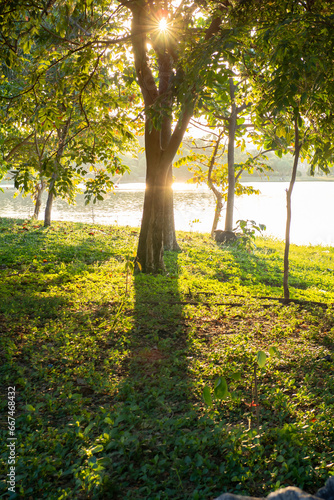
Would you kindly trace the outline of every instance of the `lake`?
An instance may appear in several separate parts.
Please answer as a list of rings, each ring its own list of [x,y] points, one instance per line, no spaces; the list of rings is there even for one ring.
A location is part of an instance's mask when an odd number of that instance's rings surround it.
[[[301,244],[318,244],[334,246],[334,225],[330,218],[334,211],[334,182],[309,181],[307,182],[297,182],[294,188],[293,195],[291,236],[292,243]],[[145,184],[122,184],[102,202],[85,206],[83,195],[78,195],[76,206],[70,206],[62,200],[56,199],[52,214],[52,219],[104,224],[109,225],[121,225],[140,226]],[[267,234],[284,240],[286,215],[286,196],[287,182],[253,182],[253,186],[261,191],[260,195],[243,196],[235,199],[235,221],[239,219],[250,219],[267,226]],[[205,187],[198,188],[192,184],[176,183],[174,187],[175,222],[177,230],[205,232],[210,232],[213,218],[215,203],[212,193]],[[24,198],[20,195],[13,199],[14,189],[9,185],[1,184],[5,192],[0,194],[0,217],[27,218],[33,214],[33,203],[29,196]],[[224,211],[219,227],[223,229]],[[44,211],[46,195],[42,209]],[[43,218],[42,211],[39,218]]]

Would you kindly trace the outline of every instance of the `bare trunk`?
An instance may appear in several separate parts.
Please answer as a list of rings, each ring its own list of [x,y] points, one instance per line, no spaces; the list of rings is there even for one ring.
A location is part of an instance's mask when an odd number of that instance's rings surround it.
[[[296,116],[294,125],[295,129],[295,154],[292,172],[289,188],[286,192],[287,206],[287,217],[286,224],[285,241],[284,264],[283,291],[284,289],[284,300],[287,304],[290,298],[288,281],[289,275],[289,256],[290,238],[291,216],[291,197],[296,178],[297,169],[299,157],[300,149],[299,138],[298,119]]]
[[[177,248],[174,225],[172,189],[171,191],[172,175],[171,166],[192,114],[194,102],[190,101],[183,111],[173,132],[171,134],[172,118],[172,113],[166,113],[166,109],[172,111],[173,105],[172,97],[171,80],[174,75],[173,70],[174,63],[169,38],[152,31],[152,11],[138,2],[129,2],[128,6],[132,13],[132,24],[131,28],[134,59],[138,83],[141,89],[145,105],[145,112],[151,111],[159,98],[162,111],[160,124],[162,129],[155,128],[150,116],[146,114],[145,135],[146,171],[146,187],[141,228],[137,252],[137,260],[140,264],[143,272],[157,273],[164,270],[163,255],[165,237],[167,248]],[[147,33],[150,33],[150,43],[156,53],[159,70],[159,88],[157,87],[156,78],[152,71],[147,50]],[[169,180],[166,189],[167,175]]]
[[[174,215],[173,190],[172,191],[173,178],[172,163],[167,171],[164,199],[164,249],[171,251],[179,251],[180,249],[176,239]],[[172,71],[172,60],[169,53],[164,50],[159,55],[159,95],[164,97],[165,106],[172,107],[172,100],[169,92],[170,80],[173,74]],[[162,151],[165,151],[169,145],[172,133],[172,120],[170,116],[165,116],[162,121],[162,126],[160,134],[160,146]]]
[[[137,260],[140,264],[142,271],[146,273],[159,273],[165,270],[163,259],[164,247],[164,200],[166,176],[167,172],[160,166],[155,176],[147,179],[145,194],[142,220],[137,252]]]
[[[166,180],[169,164],[162,164],[161,159],[160,136],[160,131],[150,128],[149,120],[147,120],[145,128],[145,147],[147,168],[146,175],[146,186],[141,227],[137,251],[137,255],[136,259],[140,264],[142,271],[148,273],[157,273],[161,272],[165,269],[163,259],[164,244],[163,240],[164,234],[164,214],[165,196]]]
[[[219,192],[216,201],[216,205],[214,218],[211,232],[211,236],[214,237],[214,232],[216,231],[221,214],[221,213],[223,206],[223,202],[222,197]]]
[[[41,181],[41,184],[37,183],[36,187],[35,198],[35,204],[34,213],[32,218],[38,220],[41,206],[42,202],[42,195],[45,189],[46,185],[45,186],[45,181]]]
[[[233,78],[231,76],[229,79],[229,89],[231,101],[231,112],[229,120],[228,128],[229,132],[228,139],[228,186],[227,201],[226,208],[225,231],[233,231],[234,200],[235,194],[235,178],[234,155],[234,148],[235,138],[237,123],[237,111],[235,101],[235,86],[233,82]]]
[[[55,183],[57,179],[59,174],[60,160],[63,155],[65,144],[65,142],[70,124],[71,120],[70,116],[62,129],[57,129],[58,137],[58,148],[54,162],[53,174],[49,186],[49,190],[44,219],[44,227],[51,226],[51,214],[53,201],[55,193]]]
[[[49,189],[47,201],[45,210],[44,219],[44,227],[47,227],[51,225],[51,215],[53,202],[54,196],[54,188],[56,177],[54,173],[53,175],[49,185]]]
[[[217,228],[221,213],[223,205],[223,197],[222,195],[214,184],[212,178],[212,172],[214,168],[215,163],[221,140],[222,140],[223,135],[222,131],[218,136],[211,156],[209,165],[208,172],[207,182],[210,189],[213,193],[216,199],[216,203],[214,219],[212,228],[211,232],[211,236],[214,237],[214,233]]]

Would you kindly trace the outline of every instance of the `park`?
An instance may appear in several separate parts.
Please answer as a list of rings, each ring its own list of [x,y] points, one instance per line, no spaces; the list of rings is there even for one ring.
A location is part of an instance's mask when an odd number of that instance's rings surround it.
[[[324,239],[303,244],[296,240],[294,216],[311,208],[311,193],[316,191],[318,203],[330,196],[333,172],[333,80],[334,6],[327,0],[226,0],[219,2],[112,0],[22,0],[0,3],[0,304],[1,400],[0,497],[46,500],[81,499],[213,500],[226,493],[262,498],[282,488],[294,487],[327,500],[333,498],[321,489],[334,474],[334,246]],[[264,224],[250,215],[238,217],[239,204],[246,198],[251,207],[265,184],[284,183],[284,204],[275,215],[284,228],[282,237],[275,237],[269,214]],[[121,189],[126,180],[145,182],[135,217],[122,224],[106,208],[122,202],[119,218],[132,197]],[[200,188],[195,195],[177,194],[175,180]],[[79,199],[91,212],[93,219],[65,216],[74,213]],[[192,207],[200,203],[207,222],[204,230]],[[312,235],[313,229],[299,222],[298,237]],[[320,224],[330,225],[331,212],[317,215]],[[307,196],[294,197],[302,183],[308,185]],[[178,228],[180,212],[187,218],[187,227]],[[62,218],[57,218],[57,202],[62,202]]]

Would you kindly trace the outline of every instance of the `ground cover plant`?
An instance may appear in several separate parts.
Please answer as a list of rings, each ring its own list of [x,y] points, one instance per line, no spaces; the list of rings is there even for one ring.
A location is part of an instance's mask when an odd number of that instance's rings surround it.
[[[295,485],[314,493],[334,471],[333,457],[334,441],[334,310],[334,248],[292,246],[290,264],[291,303],[285,306],[278,300],[282,295],[283,242],[256,238],[256,247],[251,253],[239,247],[218,246],[207,234],[178,233],[182,253],[166,253],[166,275],[129,275],[129,264],[137,243],[138,229],[59,222],[45,229],[40,223],[2,218],[0,222],[0,293],[1,409],[4,424],[1,429],[1,498],[7,497],[6,475],[8,470],[7,388],[15,385],[16,497],[30,499],[213,499],[224,491],[261,496],[278,487]],[[217,377],[225,377],[233,397],[216,401],[212,407],[204,403],[203,388],[214,384]],[[254,416],[252,365],[259,350],[268,354],[272,345],[279,355],[268,356],[265,366],[257,371],[259,431]],[[237,371],[242,377],[231,377]]]

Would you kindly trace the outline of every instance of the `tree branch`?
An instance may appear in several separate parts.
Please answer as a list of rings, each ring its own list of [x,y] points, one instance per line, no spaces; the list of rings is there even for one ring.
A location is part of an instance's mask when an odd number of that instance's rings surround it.
[[[16,152],[16,151],[20,149],[20,147],[28,142],[34,135],[33,131],[31,134],[30,134],[23,140],[13,148],[12,149],[4,158],[4,161],[8,161]]]
[[[142,93],[146,108],[150,106],[154,103],[158,96],[158,90],[151,69],[148,64],[146,43],[147,37],[147,25],[145,17],[145,11],[138,5],[132,2],[129,6],[133,16],[131,32],[134,57],[136,72],[138,80]]]
[[[173,159],[177,152],[187,128],[193,112],[195,102],[192,102],[186,107],[182,115],[180,116],[170,140],[168,147],[162,154],[162,158],[161,159],[172,163]]]
[[[80,91],[79,96],[79,101],[80,107],[85,117],[86,122],[88,127],[90,126],[90,123],[87,115],[83,105],[82,98],[83,93],[87,87],[89,83],[93,77],[96,71],[101,58],[104,54],[106,50],[105,48],[103,51],[98,57],[96,61],[92,72],[84,85]]]
[[[47,32],[54,37],[60,40],[76,46],[77,46],[81,44],[78,42],[73,41],[69,40],[66,38],[61,37],[46,27],[45,25],[41,24],[41,27]]]
[[[46,68],[38,74],[36,79],[35,81],[29,88],[22,92],[13,96],[6,96],[0,95],[0,98],[8,100],[12,100],[16,98],[26,94],[35,88],[39,80],[42,76],[44,74],[48,71],[54,66],[71,55],[93,44],[91,43],[93,42],[88,42],[82,46],[75,49],[71,50],[66,54],[57,60],[52,63]]]
[[[277,149],[270,149],[266,150],[257,154],[255,157],[252,157],[253,160],[257,159],[258,157],[267,153],[268,152],[274,151]],[[240,170],[235,177],[235,181],[237,181],[238,180],[245,169],[246,168],[241,168]]]
[[[241,113],[241,112],[253,104],[251,103],[243,103],[243,104],[237,107],[236,110],[237,114]]]
[[[209,188],[212,190],[216,197],[217,198],[222,195],[221,194],[215,186],[212,180],[211,176],[215,161],[219,147],[221,140],[223,136],[223,132],[222,131],[219,135],[217,140],[213,151],[211,156],[208,171],[208,178],[207,176],[208,184]]]
[[[72,23],[72,25],[76,26],[79,30],[83,31],[86,36],[92,36],[92,34],[87,31],[80,25],[79,24],[79,23],[70,16],[69,19],[70,23]]]

